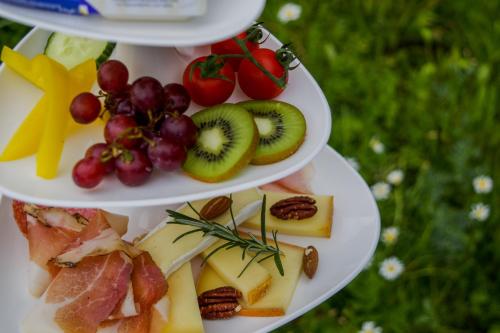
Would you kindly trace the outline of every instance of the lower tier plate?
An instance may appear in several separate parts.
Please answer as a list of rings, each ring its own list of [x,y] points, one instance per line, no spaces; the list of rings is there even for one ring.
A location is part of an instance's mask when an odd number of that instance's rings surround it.
[[[286,316],[265,318],[237,317],[223,321],[204,321],[206,333],[236,332],[240,333],[259,332],[267,332],[283,325],[315,307],[339,291],[358,275],[370,259],[376,247],[379,238],[380,220],[378,209],[369,189],[361,177],[346,162],[337,152],[330,148],[324,148],[313,161],[314,175],[311,186],[316,194],[333,194],[335,198],[334,220],[331,239],[278,235],[281,241],[297,244],[302,246],[313,245],[317,248],[320,256],[319,268],[314,279],[310,280],[303,275],[300,281]],[[0,204],[0,263],[3,268],[0,277],[1,296],[0,301],[0,320],[4,332],[18,332],[20,322],[35,301],[29,294],[27,289],[28,251],[27,242],[18,230],[12,218],[11,208],[11,199],[4,197]],[[165,210],[168,206],[156,206],[145,208],[125,208],[107,209],[115,212],[130,215],[129,231],[125,238],[130,239],[157,225],[166,215]]]

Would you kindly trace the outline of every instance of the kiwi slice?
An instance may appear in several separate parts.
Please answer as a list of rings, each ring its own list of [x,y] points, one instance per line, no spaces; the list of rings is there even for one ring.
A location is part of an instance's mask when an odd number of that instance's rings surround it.
[[[258,131],[251,114],[240,106],[233,104],[223,104],[196,112],[192,117],[199,130],[196,144],[190,149],[183,167],[184,171],[194,178],[207,182],[217,182],[230,178],[249,163],[253,157],[258,143]]]
[[[283,160],[296,152],[303,142],[306,134],[306,124],[304,116],[299,109],[290,104],[283,102],[271,100],[265,101],[256,100],[237,103],[250,112],[253,116],[259,132],[259,143],[254,157],[251,161],[252,164],[268,164]]]

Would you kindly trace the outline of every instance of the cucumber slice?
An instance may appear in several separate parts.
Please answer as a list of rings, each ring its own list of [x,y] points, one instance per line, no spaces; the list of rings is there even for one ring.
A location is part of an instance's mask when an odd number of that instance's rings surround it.
[[[116,43],[63,34],[64,33],[54,32],[49,37],[45,49],[44,54],[64,65],[68,70],[79,64],[89,59],[95,59],[97,67],[109,58],[115,47]]]

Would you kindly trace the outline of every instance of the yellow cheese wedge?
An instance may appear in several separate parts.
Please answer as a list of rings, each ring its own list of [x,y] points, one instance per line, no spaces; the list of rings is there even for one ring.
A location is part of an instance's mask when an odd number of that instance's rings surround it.
[[[259,300],[253,304],[243,304],[243,308],[238,314],[244,316],[259,316],[263,317],[276,316],[280,316],[285,314],[290,303],[301,275],[304,249],[301,247],[280,242],[279,247],[284,253],[281,259],[284,269],[285,275],[281,276],[278,271],[272,258],[266,260],[260,263],[272,276],[272,282],[264,296]],[[198,296],[205,291],[228,285],[217,273],[211,266],[206,265],[200,274],[197,285]]]
[[[181,239],[174,243],[174,240],[180,235],[193,229],[192,227],[162,222],[159,226],[153,230],[137,245],[139,249],[149,252],[166,277],[186,262],[190,260],[216,241],[213,237],[202,237],[202,233],[193,233]],[[233,213],[238,224],[252,216],[259,210],[261,203],[261,195],[254,189],[233,194]],[[217,222],[224,225],[232,223],[229,211],[214,220]],[[196,214],[186,205],[178,210],[187,216],[196,217]],[[192,205],[199,211],[210,199],[193,202]]]
[[[210,256],[206,261],[210,266],[227,283],[225,284],[235,288],[242,292],[243,300],[249,304],[253,304],[263,297],[266,293],[272,281],[272,275],[260,264],[255,261],[250,264],[243,274],[239,276],[252,257],[248,255],[242,260],[242,249],[238,247],[221,250]],[[226,243],[222,240],[216,243],[204,251],[202,255],[206,257],[216,248]]]
[[[170,276],[167,281],[169,286],[167,294],[169,301],[169,315],[166,327],[164,328],[163,333],[199,333],[204,332],[201,316],[199,310],[194,282],[190,262],[188,262]]]
[[[334,206],[333,201],[333,196],[323,195],[306,195],[315,199],[318,210],[316,214],[310,218],[299,220],[282,220],[270,214],[270,208],[274,203],[287,198],[300,195],[301,194],[295,194],[275,192],[263,191],[266,196],[267,207],[266,216],[266,231],[276,230],[282,234],[286,234],[303,236],[330,237],[333,220],[333,212]],[[260,218],[260,212],[245,222],[242,227],[260,230],[261,223]]]

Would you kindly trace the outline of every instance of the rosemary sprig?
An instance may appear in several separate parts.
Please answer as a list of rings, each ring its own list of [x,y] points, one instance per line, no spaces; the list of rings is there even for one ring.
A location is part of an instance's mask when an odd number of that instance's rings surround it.
[[[248,233],[248,238],[242,237],[238,231],[231,207],[231,212],[232,226],[225,226],[213,221],[208,221],[201,217],[200,213],[189,203],[188,204],[199,218],[193,218],[179,212],[168,210],[166,211],[172,219],[166,223],[190,226],[194,228],[180,235],[173,241],[174,243],[186,236],[194,233],[201,232],[204,236],[212,236],[225,241],[224,243],[211,251],[203,260],[202,265],[214,254],[224,249],[229,249],[237,247],[242,248],[242,261],[249,252],[255,254],[245,266],[238,276],[241,277],[250,265],[257,260],[260,262],[273,257],[277,268],[280,274],[284,276],[284,271],[280,256],[282,253],[279,248],[277,237],[277,231],[273,231],[272,235],[274,242],[274,246],[267,244],[265,228],[265,213],[261,214],[261,239],[257,239],[253,234]],[[262,203],[262,212],[265,212],[266,200],[265,194]],[[262,255],[265,257],[258,258]]]

